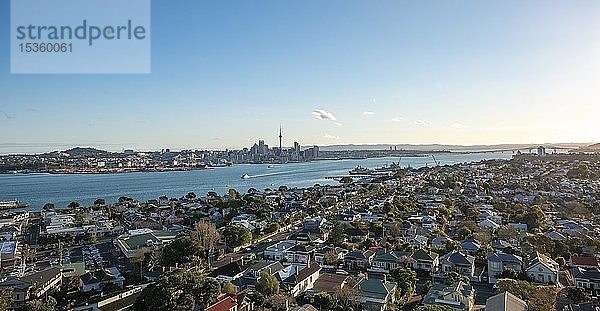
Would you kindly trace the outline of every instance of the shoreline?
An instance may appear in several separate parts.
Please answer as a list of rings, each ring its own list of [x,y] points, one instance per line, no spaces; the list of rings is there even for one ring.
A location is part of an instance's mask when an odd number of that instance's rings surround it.
[[[1,171],[0,176],[7,175],[24,175],[37,174],[60,175],[104,175],[130,173],[149,173],[199,171],[229,167],[231,166],[208,166],[200,168],[169,168],[147,169],[141,168],[105,170],[81,170],[65,171],[69,169],[47,170]],[[385,155],[379,156],[357,157],[343,157],[321,158],[317,158],[310,161],[296,162],[298,161],[282,163],[273,162],[253,163],[237,163],[233,165],[282,165],[326,161],[362,160],[386,158],[424,158],[429,157],[434,154],[450,154],[454,155],[469,154],[490,153],[505,152],[497,150],[495,151],[461,151],[457,152],[445,151],[432,151],[428,153],[416,153],[394,156]]]

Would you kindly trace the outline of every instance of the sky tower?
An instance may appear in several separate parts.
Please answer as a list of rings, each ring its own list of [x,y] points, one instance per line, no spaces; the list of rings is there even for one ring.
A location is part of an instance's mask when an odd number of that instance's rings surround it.
[[[283,154],[282,151],[282,128],[280,124],[279,139],[279,151],[280,155]]]

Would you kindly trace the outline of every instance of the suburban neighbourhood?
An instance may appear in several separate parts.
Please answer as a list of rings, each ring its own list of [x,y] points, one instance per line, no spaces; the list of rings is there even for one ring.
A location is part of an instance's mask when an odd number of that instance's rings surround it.
[[[464,310],[546,311],[599,310],[600,282],[600,156],[596,154],[546,154],[517,154],[510,160],[493,160],[413,169],[401,168],[370,178],[342,178],[337,186],[316,185],[308,188],[289,188],[283,185],[267,189],[251,189],[244,193],[231,189],[226,193],[187,194],[180,198],[161,197],[143,202],[127,196],[109,204],[99,197],[91,207],[74,202],[65,207],[57,207],[50,202],[39,212],[4,211],[0,220],[2,277],[0,308],[22,310],[248,310]]]

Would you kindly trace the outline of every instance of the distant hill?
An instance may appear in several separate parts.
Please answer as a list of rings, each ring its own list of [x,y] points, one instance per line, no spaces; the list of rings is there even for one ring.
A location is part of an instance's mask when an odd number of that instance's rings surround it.
[[[68,154],[72,157],[99,157],[106,156],[111,154],[110,152],[93,148],[89,147],[78,147],[70,149],[69,149],[62,152]]]
[[[595,143],[597,144],[590,145],[586,147],[586,149],[599,150],[600,150],[600,143]]]
[[[543,143],[545,144],[534,143],[530,144],[508,144],[486,145],[455,145],[433,144],[372,144],[352,144],[340,145],[320,146],[320,150],[327,151],[363,150],[388,150],[395,147],[398,150],[434,151],[441,151],[441,150],[458,152],[481,151],[506,150],[512,150],[532,148],[536,148],[541,145],[549,147],[555,147],[567,149],[575,149],[590,145],[587,143]]]
[[[573,150],[573,152],[599,152],[600,150],[600,143],[597,143],[595,144],[583,146],[576,150]]]

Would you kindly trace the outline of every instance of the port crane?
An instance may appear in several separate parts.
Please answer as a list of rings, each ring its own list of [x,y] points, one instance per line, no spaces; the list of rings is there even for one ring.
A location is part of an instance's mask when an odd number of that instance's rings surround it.
[[[431,156],[436,166],[440,166],[440,162],[437,160],[433,154],[431,154]]]

